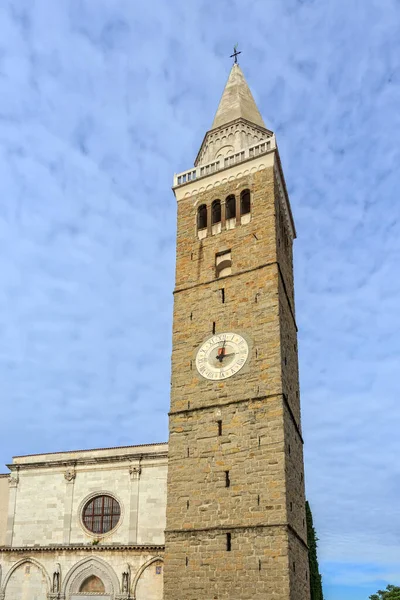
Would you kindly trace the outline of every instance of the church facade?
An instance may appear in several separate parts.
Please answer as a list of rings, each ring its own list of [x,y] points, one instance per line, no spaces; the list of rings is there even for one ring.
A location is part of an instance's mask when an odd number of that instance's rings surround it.
[[[14,458],[10,473],[0,477],[0,600],[73,600],[94,598],[152,600],[310,600],[305,508],[303,445],[301,425],[292,251],[295,228],[275,136],[265,125],[238,63],[234,63],[211,128],[205,136],[193,168],[175,176],[173,188],[178,207],[177,255],[174,301],[171,397],[169,443],[96,450]]]
[[[89,598],[116,600],[135,598],[139,600],[163,600],[163,570],[167,461],[167,444],[151,445],[16,457],[10,466],[11,474],[0,477],[0,600],[75,600]]]

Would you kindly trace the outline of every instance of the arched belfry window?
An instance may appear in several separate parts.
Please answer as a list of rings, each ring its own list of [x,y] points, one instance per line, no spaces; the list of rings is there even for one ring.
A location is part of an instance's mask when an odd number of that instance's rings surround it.
[[[250,190],[246,189],[241,192],[240,201],[240,207],[241,215],[244,215],[250,213],[251,209]]]
[[[226,219],[231,219],[236,217],[236,199],[234,195],[229,195],[226,199]]]
[[[204,229],[207,228],[207,207],[204,203],[198,208],[197,215],[197,226],[198,230]]]
[[[214,200],[212,204],[212,224],[216,224],[220,222],[221,222],[221,201],[219,200]]]

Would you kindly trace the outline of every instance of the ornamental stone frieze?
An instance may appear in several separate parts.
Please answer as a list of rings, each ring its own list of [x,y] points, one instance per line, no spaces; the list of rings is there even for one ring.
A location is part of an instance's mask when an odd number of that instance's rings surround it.
[[[14,472],[16,473],[12,473],[9,478],[9,484],[10,488],[15,488],[18,486],[19,480],[19,476],[18,472]]]
[[[74,481],[76,477],[76,472],[75,467],[68,467],[64,473],[64,477],[66,481],[70,483]]]
[[[132,480],[136,480],[140,478],[141,472],[141,466],[139,465],[135,465],[131,464],[129,467],[129,472],[131,479]]]

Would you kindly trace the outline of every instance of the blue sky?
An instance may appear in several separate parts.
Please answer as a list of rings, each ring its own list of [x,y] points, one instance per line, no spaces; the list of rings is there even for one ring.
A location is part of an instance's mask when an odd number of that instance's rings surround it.
[[[215,111],[230,68],[233,43],[240,42],[242,67],[267,125],[276,133],[298,232],[295,250],[296,292],[307,487],[318,533],[326,600],[362,600],[389,582],[400,584],[400,440],[400,339],[400,227],[399,223],[400,55],[400,0],[177,0],[145,2],[126,0],[2,0],[0,7],[0,380],[2,411],[0,463],[10,462],[12,455],[167,440],[176,214],[171,188],[173,173],[190,168]]]

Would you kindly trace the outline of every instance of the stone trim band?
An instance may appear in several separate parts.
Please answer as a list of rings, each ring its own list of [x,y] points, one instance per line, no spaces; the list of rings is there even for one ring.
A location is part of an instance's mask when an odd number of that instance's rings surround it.
[[[253,402],[271,399],[272,398],[282,397],[285,405],[288,410],[289,414],[294,425],[297,433],[302,444],[305,444],[299,427],[295,419],[294,415],[288,402],[286,394],[282,393],[281,393],[252,397],[244,399],[233,400],[225,402],[215,403],[210,404],[206,406],[202,406],[185,409],[178,410],[169,412],[167,416],[171,416],[178,415],[187,413],[189,414],[198,411],[203,411],[209,409],[213,409],[236,404],[240,404],[246,402]]]
[[[288,523],[280,523],[278,524],[261,524],[245,526],[231,526],[223,525],[214,527],[195,529],[185,529],[181,530],[173,529],[165,530],[165,534],[182,534],[199,533],[203,532],[205,533],[215,531],[236,531],[240,530],[244,531],[249,530],[254,530],[272,528],[285,528],[289,530],[303,545],[308,550],[307,544],[304,540],[293,527]]]

